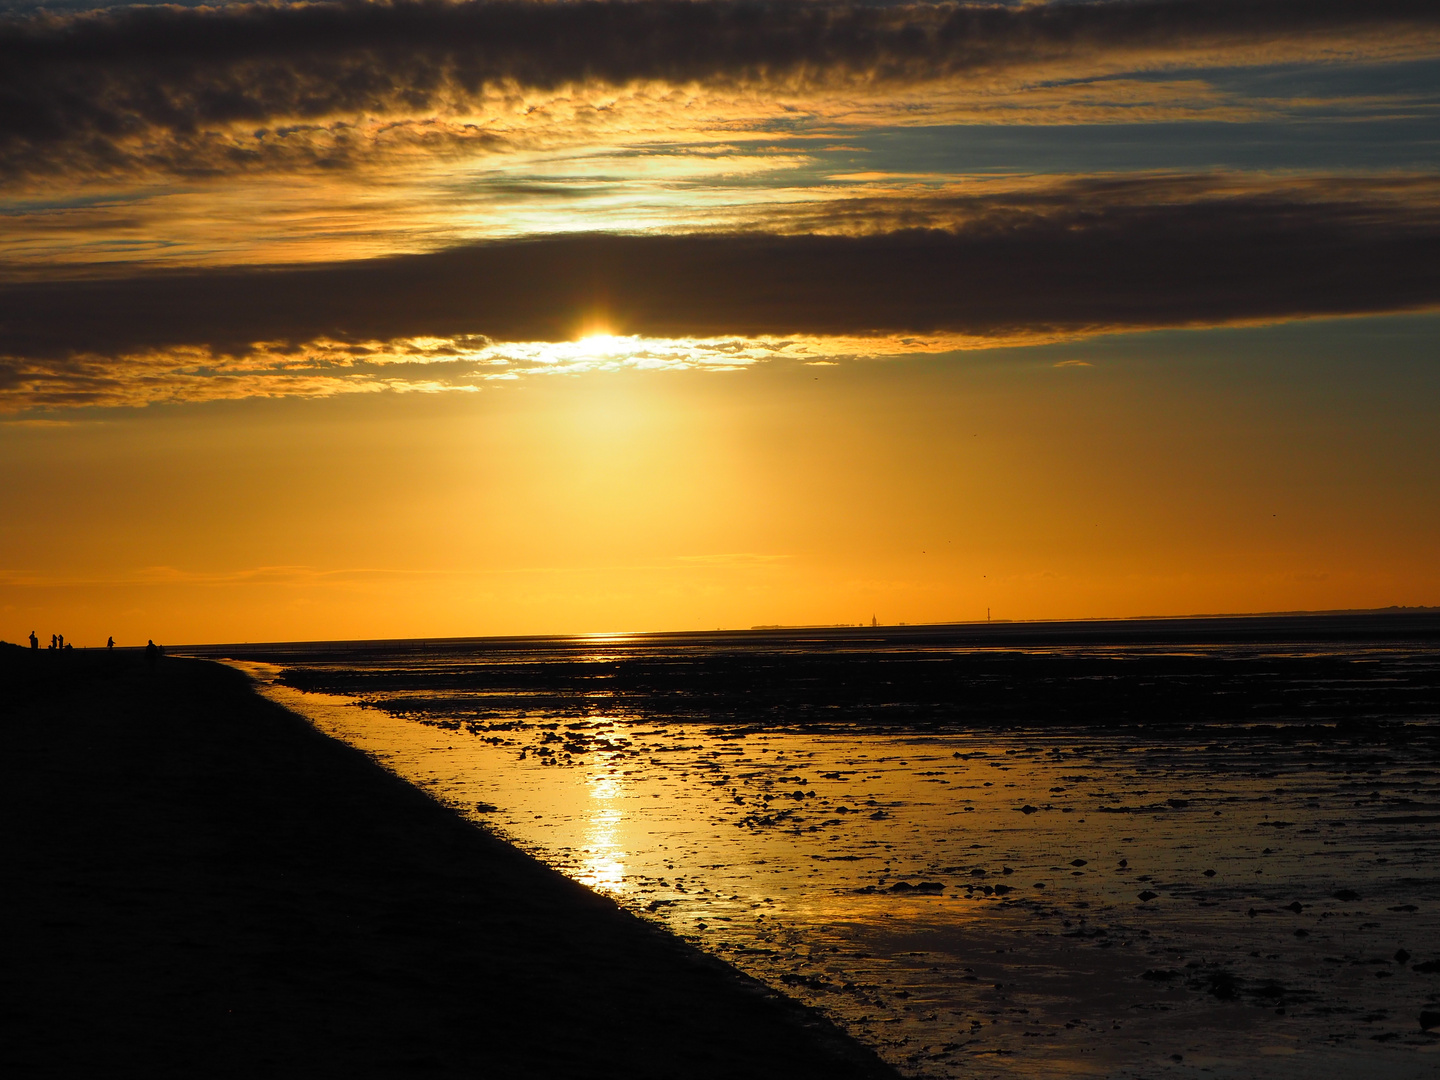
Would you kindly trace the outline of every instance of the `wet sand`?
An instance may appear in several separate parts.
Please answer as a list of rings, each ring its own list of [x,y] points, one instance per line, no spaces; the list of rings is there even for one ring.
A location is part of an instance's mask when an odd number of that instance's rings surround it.
[[[1137,637],[1133,624],[1073,627],[1002,629],[962,627],[716,635],[221,647],[211,650],[267,681],[267,695],[555,867],[831,1017],[913,1078],[1208,1075],[1236,1080],[1432,1076],[1440,1050],[1440,932],[1434,826],[1440,802],[1440,621],[1428,613],[1360,616],[1176,621]]]
[[[151,672],[137,653],[26,653],[0,647],[0,820],[4,863],[0,1067],[13,1075],[275,1076],[876,1077],[894,1074],[828,1022],[529,858],[254,692],[241,674],[207,662],[166,658]]]
[[[269,683],[265,693],[555,867],[830,1016],[910,1076],[932,1078],[1166,1077],[1204,1070],[1214,1078],[1431,1078],[1440,1059],[1440,1031],[1424,1029],[1422,1015],[1440,1011],[1440,885],[1435,876],[1440,734],[1425,724],[1383,725],[1372,731],[1269,727],[1166,733],[1056,728],[938,732],[750,728],[534,718],[485,723],[477,733],[401,709]]]

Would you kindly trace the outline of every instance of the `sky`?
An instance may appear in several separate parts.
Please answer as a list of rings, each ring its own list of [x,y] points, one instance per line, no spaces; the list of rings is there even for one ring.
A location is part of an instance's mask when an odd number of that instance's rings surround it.
[[[77,645],[615,632],[838,623],[1113,617],[1440,605],[1440,7],[1416,0],[1117,0],[983,4],[604,0],[95,6],[0,1],[0,640],[61,633]]]

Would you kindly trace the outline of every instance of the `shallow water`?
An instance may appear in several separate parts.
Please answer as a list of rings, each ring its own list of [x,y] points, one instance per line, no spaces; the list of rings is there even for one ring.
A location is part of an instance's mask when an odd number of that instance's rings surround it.
[[[1440,1065],[1440,1036],[1421,1030],[1420,1013],[1440,1011],[1440,741],[1432,724],[1411,722],[1354,736],[1318,724],[1166,729],[1051,725],[993,730],[877,727],[832,716],[822,727],[674,721],[609,696],[556,708],[456,683],[452,659],[427,666],[413,658],[365,661],[370,675],[406,670],[404,686],[367,678],[362,696],[303,691],[274,681],[283,666],[241,661],[271,697],[565,872],[827,1013],[912,1076],[1302,1076],[1432,1076]],[[1390,650],[1388,664],[1414,665],[1414,652]]]

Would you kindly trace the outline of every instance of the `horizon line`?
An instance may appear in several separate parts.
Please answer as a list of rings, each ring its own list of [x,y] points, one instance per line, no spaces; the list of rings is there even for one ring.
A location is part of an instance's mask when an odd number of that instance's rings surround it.
[[[234,647],[412,644],[637,638],[739,636],[793,633],[803,631],[859,631],[932,630],[949,627],[972,630],[988,627],[1062,627],[1082,624],[1093,626],[1108,624],[1215,622],[1230,620],[1288,620],[1417,614],[1440,614],[1440,605],[1392,605],[1376,608],[1336,609],[1122,616],[1026,619],[954,620],[885,623],[763,624],[746,627],[718,627],[712,630],[643,630],[474,635],[442,637],[350,638],[210,642],[165,646],[173,654],[193,650],[211,650]]]

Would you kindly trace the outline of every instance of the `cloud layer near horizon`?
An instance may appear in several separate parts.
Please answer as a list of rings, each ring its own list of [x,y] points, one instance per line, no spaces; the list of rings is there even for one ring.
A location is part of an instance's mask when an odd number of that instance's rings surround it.
[[[988,95],[1018,81],[1095,78],[1126,71],[1164,71],[1187,65],[1241,66],[1310,60],[1385,59],[1434,55],[1440,36],[1440,8],[1422,0],[1116,0],[1104,3],[1003,5],[923,4],[884,6],[679,0],[559,3],[396,0],[387,3],[243,4],[211,8],[148,7],[0,20],[0,179],[145,171],[197,176],[255,169],[349,168],[377,153],[451,153],[505,146],[533,106],[526,96],[650,84],[805,96],[843,87],[848,93],[891,95],[907,85],[957,79]],[[569,101],[561,112],[566,123],[604,124],[606,101]],[[690,102],[668,100],[646,106],[681,114]]]
[[[493,342],[565,342],[601,325],[610,333],[672,339],[884,336],[893,344],[908,334],[1001,345],[1103,332],[1427,309],[1440,303],[1440,177],[1315,180],[1268,188],[1226,187],[1211,176],[1074,180],[986,205],[962,199],[858,200],[849,212],[872,228],[849,235],[738,233],[671,235],[576,234],[473,245],[430,254],[327,265],[141,274],[131,278],[20,283],[0,287],[0,396],[9,411],[53,405],[111,404],[271,393],[334,393],[337,377],[376,386],[383,365],[410,388],[437,388],[504,373],[505,358],[474,359],[474,349]],[[423,349],[376,346],[421,338],[437,342]],[[949,228],[895,228],[915,221]]]

